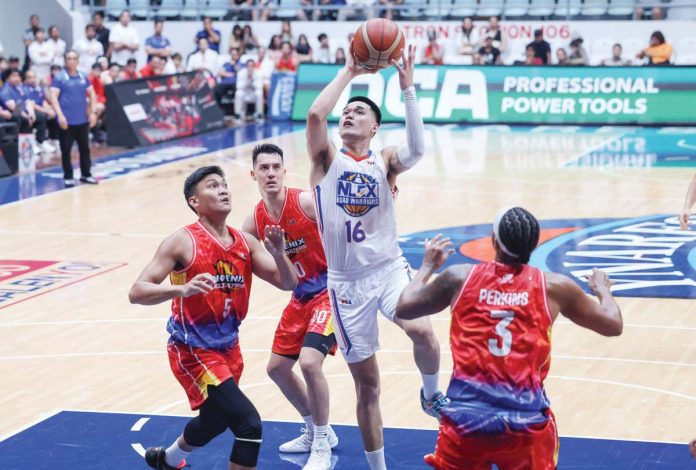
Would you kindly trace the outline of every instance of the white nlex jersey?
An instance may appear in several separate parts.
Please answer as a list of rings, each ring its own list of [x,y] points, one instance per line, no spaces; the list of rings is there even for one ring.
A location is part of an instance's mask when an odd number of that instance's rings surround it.
[[[401,256],[402,252],[398,244],[395,211],[392,192],[387,179],[387,171],[381,154],[370,151],[367,156],[357,157],[344,150],[336,152],[332,163],[323,179],[314,189],[318,218],[319,230],[323,241],[330,278],[347,280],[357,278],[372,270],[380,268]]]

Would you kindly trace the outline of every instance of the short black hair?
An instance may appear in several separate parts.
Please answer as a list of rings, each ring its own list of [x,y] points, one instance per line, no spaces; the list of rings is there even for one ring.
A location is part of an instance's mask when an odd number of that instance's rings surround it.
[[[99,17],[103,19],[104,19],[105,14],[101,11],[95,11],[93,15],[93,18],[98,16]]]
[[[164,18],[162,17],[156,16],[153,20],[153,24],[155,25],[159,23],[164,23]]]
[[[534,36],[535,38],[540,36],[543,35],[543,30],[541,29],[538,29],[534,30]]]
[[[21,72],[19,69],[15,68],[8,68],[3,72],[2,77],[3,82],[7,81],[7,80],[12,74],[16,73],[20,75],[20,77],[22,76]]]
[[[127,61],[127,65],[134,64],[138,65],[137,64],[137,60],[134,58],[129,58]]]
[[[651,39],[654,38],[658,40],[660,44],[664,44],[666,41],[664,36],[662,32],[660,31],[656,31],[652,33],[651,38]]]
[[[375,102],[364,96],[354,96],[349,99],[347,104],[354,102],[362,102],[368,105],[375,115],[376,120],[378,124],[381,124],[382,118],[381,111]]]
[[[205,166],[197,169],[186,178],[184,185],[184,195],[188,206],[197,214],[194,208],[190,205],[188,201],[194,194],[199,183],[208,176],[212,174],[216,174],[220,176],[224,179],[224,171],[218,166]]]
[[[508,257],[510,262],[526,264],[529,260],[533,251],[536,247],[538,243],[540,234],[540,228],[538,220],[528,211],[520,207],[513,207],[504,214],[499,223],[498,230],[499,242],[503,244],[510,252],[517,256],[516,258]]]
[[[85,31],[92,29],[96,31],[96,26],[94,24],[90,23],[85,26]]]
[[[326,38],[329,37],[324,33],[320,33],[318,36],[318,40],[321,41]]]
[[[257,160],[259,154],[278,154],[284,162],[284,158],[282,149],[276,145],[267,143],[264,144],[259,144],[255,146],[252,152],[252,163],[255,167]]]

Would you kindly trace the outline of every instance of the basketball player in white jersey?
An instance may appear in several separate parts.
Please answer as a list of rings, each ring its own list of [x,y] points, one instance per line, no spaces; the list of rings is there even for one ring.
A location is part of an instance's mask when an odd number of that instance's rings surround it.
[[[395,309],[400,293],[410,280],[410,268],[398,244],[393,196],[396,192],[396,176],[417,164],[424,152],[424,128],[413,85],[415,49],[409,45],[408,54],[403,54],[403,64],[392,63],[397,69],[406,109],[406,145],[388,147],[379,152],[370,151],[370,144],[380,125],[381,112],[376,104],[364,97],[352,97],[344,108],[338,125],[343,147],[338,150],[328,135],[327,117],[336,105],[342,92],[354,77],[368,71],[353,62],[352,53],[348,57],[345,66],[317,97],[308,112],[307,123],[308,150],[311,160],[311,183],[314,188],[319,228],[325,250],[328,267],[328,284],[337,341],[348,364],[356,385],[357,401],[357,417],[370,467],[374,470],[386,469],[379,397],[380,378],[375,354],[379,348],[377,311],[402,328],[412,340],[415,361],[422,376],[421,402],[425,412],[439,418],[439,409],[446,404],[446,398],[438,389],[440,349],[429,320],[394,320]]]

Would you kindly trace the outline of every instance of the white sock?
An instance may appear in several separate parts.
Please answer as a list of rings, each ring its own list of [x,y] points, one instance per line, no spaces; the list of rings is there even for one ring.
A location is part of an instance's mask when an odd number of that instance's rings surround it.
[[[303,416],[302,418],[304,421],[306,426],[307,432],[309,433],[309,437],[314,435],[314,428],[313,419],[311,415],[307,416]]]
[[[178,446],[178,438],[170,447],[166,449],[165,462],[169,465],[173,467],[178,467],[179,465],[190,453],[183,450]]]
[[[371,452],[365,451],[365,454],[368,461],[369,466],[371,470],[387,470],[384,453],[384,447],[379,449]]]
[[[328,424],[326,425],[321,426],[317,425],[314,425],[314,440],[323,439],[328,439],[329,426]]]
[[[423,383],[423,389],[424,395],[427,400],[430,400],[435,394],[438,391],[439,373],[431,374],[421,374]]]

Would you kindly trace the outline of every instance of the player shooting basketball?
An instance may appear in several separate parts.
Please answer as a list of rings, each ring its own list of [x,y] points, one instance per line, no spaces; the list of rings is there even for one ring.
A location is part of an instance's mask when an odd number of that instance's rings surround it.
[[[402,328],[412,340],[414,357],[423,380],[421,398],[423,410],[436,417],[446,400],[438,388],[440,349],[428,318],[403,321],[394,318],[396,303],[401,292],[410,280],[411,270],[398,244],[394,201],[397,175],[415,166],[424,154],[424,129],[413,84],[415,49],[409,45],[408,52],[402,55],[403,64],[391,63],[396,67],[405,105],[406,145],[386,147],[380,153],[370,150],[371,141],[381,124],[381,112],[377,104],[365,97],[357,96],[350,99],[343,109],[339,122],[339,131],[342,145],[339,151],[329,137],[327,119],[337,103],[342,92],[356,76],[369,72],[348,56],[345,66],[318,96],[309,110],[307,120],[307,137],[311,166],[310,181],[315,190],[319,227],[325,250],[328,267],[328,285],[334,313],[333,319],[338,343],[356,384],[357,402],[357,417],[370,468],[376,470],[386,469],[379,397],[380,378],[375,352],[379,349],[377,311]]]

